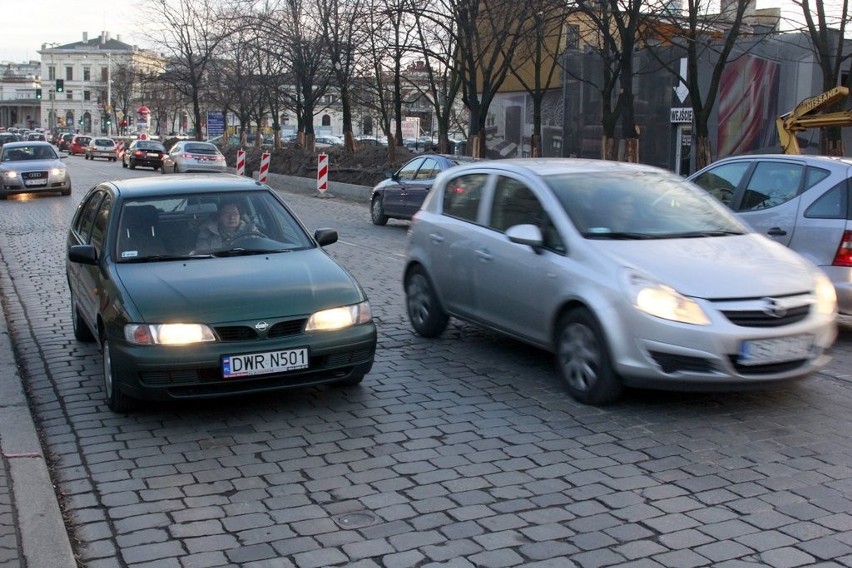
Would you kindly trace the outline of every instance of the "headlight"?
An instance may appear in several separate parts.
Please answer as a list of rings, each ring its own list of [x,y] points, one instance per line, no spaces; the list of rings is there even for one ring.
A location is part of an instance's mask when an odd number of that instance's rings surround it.
[[[710,321],[699,305],[691,299],[684,296],[672,288],[666,285],[631,271],[626,275],[628,292],[631,301],[636,308],[654,317],[694,325],[709,325]]]
[[[55,168],[57,167],[50,169],[50,174],[54,176],[60,177],[64,177],[66,173],[66,170],[62,168]]]
[[[17,178],[17,172],[13,170],[9,170],[4,173],[4,176],[7,178],[13,179]]]
[[[319,311],[311,315],[306,326],[306,331],[324,331],[341,329],[355,325],[369,323],[372,319],[369,302],[365,301],[358,304]]]
[[[832,282],[823,273],[819,273],[815,279],[814,288],[814,293],[816,300],[816,307],[819,314],[826,315],[833,315],[836,313],[837,303],[836,290]]]
[[[126,324],[124,328],[125,339],[131,343],[142,345],[183,345],[204,342],[212,342],[217,340],[208,326],[200,324],[191,324],[173,323],[171,324]]]

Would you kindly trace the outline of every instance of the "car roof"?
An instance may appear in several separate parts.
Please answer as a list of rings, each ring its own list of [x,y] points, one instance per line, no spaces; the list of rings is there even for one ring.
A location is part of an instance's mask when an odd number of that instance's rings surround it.
[[[244,192],[248,190],[270,189],[265,185],[252,178],[225,173],[197,174],[181,174],[171,175],[164,179],[160,176],[139,178],[131,178],[106,182],[114,187],[119,195],[124,199],[144,197],[161,197],[173,194],[201,194],[215,192]]]
[[[852,158],[840,156],[812,155],[808,154],[744,154],[746,155],[728,156],[718,160],[711,165],[722,161],[743,160],[767,159],[797,161],[805,161],[811,163],[834,163],[841,162],[847,165],[852,165]]]
[[[41,140],[34,140],[32,141],[23,141],[9,142],[3,145],[4,148],[9,148],[13,149],[18,147],[22,147],[27,148],[37,146],[47,146],[52,147],[51,143]]]
[[[659,172],[672,173],[657,167],[643,164],[596,159],[570,158],[516,158],[512,159],[492,160],[484,160],[459,165],[452,169],[453,173],[471,169],[479,170],[484,168],[496,170],[513,171],[543,176],[565,173],[620,172],[626,173],[643,171],[648,172]]]

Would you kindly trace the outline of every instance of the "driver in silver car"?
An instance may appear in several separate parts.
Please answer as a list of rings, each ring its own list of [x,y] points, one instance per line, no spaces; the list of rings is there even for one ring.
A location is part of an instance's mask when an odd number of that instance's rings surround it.
[[[223,204],[219,209],[217,216],[209,220],[200,227],[196,243],[196,251],[211,251],[223,248],[237,236],[249,233],[257,234],[258,230],[254,224],[242,217],[239,205],[233,202]]]

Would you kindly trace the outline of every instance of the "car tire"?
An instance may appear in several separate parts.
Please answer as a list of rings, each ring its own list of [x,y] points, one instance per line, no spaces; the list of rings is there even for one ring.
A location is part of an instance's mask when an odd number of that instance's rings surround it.
[[[166,170],[165,165],[162,165],[160,169],[161,173],[161,174],[165,175],[167,173]]]
[[[130,162],[129,167],[129,169],[133,170],[137,168],[136,167],[132,162]]]
[[[388,221],[388,217],[384,213],[383,203],[381,195],[376,195],[372,200],[370,210],[372,223],[379,226],[384,226]]]
[[[88,343],[93,342],[95,338],[91,331],[85,323],[80,314],[78,306],[73,294],[71,294],[71,305],[72,327],[74,336],[77,341]]]
[[[113,412],[122,413],[129,411],[135,406],[135,399],[128,396],[115,384],[115,379],[111,359],[111,354],[108,339],[102,340],[102,353],[104,384],[104,392],[107,405]]]
[[[410,322],[416,333],[423,337],[432,338],[440,336],[447,326],[449,317],[441,306],[430,280],[424,271],[420,268],[415,268],[407,276],[405,286],[407,312]]]
[[[72,190],[70,187],[67,189],[65,189],[60,192],[61,196],[69,196],[72,194]]]
[[[123,159],[122,161],[122,166],[123,168],[127,168],[128,166],[127,161],[126,163]]]
[[[599,323],[593,314],[585,308],[576,308],[564,315],[558,324],[556,342],[556,363],[567,389],[573,398],[582,403],[594,405],[603,405],[614,401],[622,394],[623,386],[613,367],[605,336]]]

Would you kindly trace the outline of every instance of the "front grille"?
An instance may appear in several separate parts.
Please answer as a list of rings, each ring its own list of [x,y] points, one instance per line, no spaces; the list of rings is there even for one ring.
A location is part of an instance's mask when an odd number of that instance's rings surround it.
[[[254,328],[246,326],[224,326],[222,327],[216,327],[215,330],[221,341],[225,342],[244,341],[256,340],[260,337]]]
[[[268,332],[264,334],[249,326],[224,326],[216,327],[215,330],[221,341],[226,342],[252,341],[260,339],[271,339],[292,336],[303,333],[304,327],[306,323],[307,319],[298,319],[279,322],[272,325]]]
[[[810,312],[810,304],[803,305],[788,309],[785,315],[778,317],[771,316],[760,310],[722,311],[726,318],[734,324],[738,326],[747,327],[780,327],[788,325],[804,320]]]
[[[302,332],[307,320],[303,319],[294,320],[276,323],[272,327],[266,336],[270,338],[275,338],[296,335]]]
[[[26,172],[22,173],[22,178],[26,180],[27,179],[44,179],[48,177],[48,171],[32,171],[30,172]]]
[[[740,375],[747,376],[751,375],[756,376],[779,373],[795,370],[806,364],[808,360],[799,360],[760,365],[742,365],[737,362],[738,356],[729,356],[731,363]]]

